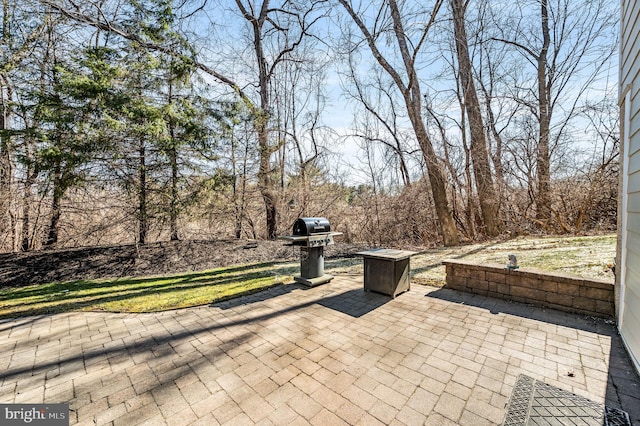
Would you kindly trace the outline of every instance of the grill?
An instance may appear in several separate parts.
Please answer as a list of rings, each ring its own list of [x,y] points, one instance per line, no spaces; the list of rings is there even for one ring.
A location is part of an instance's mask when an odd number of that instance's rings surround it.
[[[334,236],[343,234],[339,232],[332,232],[330,223],[326,218],[316,217],[310,218],[299,218],[295,221],[292,232],[292,235],[279,237],[288,241],[291,245],[300,247],[301,261],[301,271],[300,276],[294,276],[295,281],[309,286],[313,286],[326,283],[332,280],[334,276],[324,273],[324,247],[330,245],[334,244]]]
[[[331,228],[329,221],[325,218],[300,218],[295,221],[293,228],[292,235],[283,237],[282,238],[290,241],[292,245],[306,247],[322,247],[334,244],[333,236],[342,234],[335,232],[330,232]]]
[[[324,233],[329,233],[331,229],[329,221],[325,218],[300,218],[295,221],[293,228],[293,236],[309,236],[313,234]]]

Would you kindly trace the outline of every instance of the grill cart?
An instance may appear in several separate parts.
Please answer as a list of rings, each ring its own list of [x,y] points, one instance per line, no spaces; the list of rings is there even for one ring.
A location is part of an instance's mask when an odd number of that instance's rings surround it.
[[[331,232],[331,226],[327,218],[315,217],[313,218],[298,218],[295,222],[293,228],[292,235],[279,237],[282,239],[289,241],[291,245],[300,247],[300,254],[301,258],[300,265],[300,276],[294,276],[294,281],[310,286],[314,286],[326,283],[332,280],[334,276],[324,273],[324,247],[330,245],[334,245],[334,236],[342,235],[342,232]]]

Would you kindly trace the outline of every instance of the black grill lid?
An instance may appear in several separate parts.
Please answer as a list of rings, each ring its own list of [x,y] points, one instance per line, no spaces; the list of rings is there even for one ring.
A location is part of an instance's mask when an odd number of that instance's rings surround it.
[[[322,233],[326,233],[330,232],[330,223],[326,218],[317,217],[313,218],[298,218],[294,224],[293,229],[293,236],[308,236],[313,234]]]

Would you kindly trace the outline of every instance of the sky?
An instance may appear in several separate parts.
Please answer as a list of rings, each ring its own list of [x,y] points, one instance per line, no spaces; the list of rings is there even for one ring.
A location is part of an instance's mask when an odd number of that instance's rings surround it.
[[[366,183],[371,179],[361,171],[363,154],[355,138],[348,136],[356,132],[354,117],[362,117],[362,108],[345,94],[343,87],[350,84],[344,73],[344,60],[337,59],[327,69],[327,75],[324,86],[327,99],[323,113],[322,121],[324,125],[334,130],[336,136],[328,148],[334,153],[350,184]],[[208,3],[212,8],[206,11],[213,25],[208,25],[206,31],[201,31],[202,35],[217,41],[213,44],[204,43],[202,54],[212,66],[221,66],[244,84],[247,91],[254,89],[251,70],[253,58],[249,39],[245,34],[246,27],[237,11],[233,12],[234,3],[219,0],[215,3]],[[417,58],[423,93],[432,99],[436,110],[445,118],[452,141],[460,138],[460,131],[455,127],[460,115],[459,104],[451,99],[455,86],[455,79],[449,62],[451,55],[444,50],[449,42],[446,37],[449,21],[447,8],[443,7],[440,11],[434,39],[428,39]],[[351,22],[344,14],[338,19],[338,7],[331,12],[332,18],[323,20],[317,27],[323,34],[316,46],[323,54],[339,45],[339,36],[345,33],[345,22]],[[617,83],[617,60],[614,54],[604,74],[592,83],[591,89],[584,96],[601,96],[605,88],[610,92]],[[419,32],[428,20],[428,14],[419,14],[416,8],[430,2],[408,1],[403,3],[415,13],[405,27],[415,31],[410,42],[414,44],[418,43]],[[365,81],[374,75],[373,69],[379,68],[366,45],[361,47],[357,68],[359,78]],[[530,83],[529,87],[534,90],[535,69],[520,56],[521,63],[511,74],[505,73],[507,79],[522,73],[519,80],[513,79],[513,85]],[[391,39],[381,36],[378,43],[384,55],[392,60],[396,66],[400,63],[396,46]],[[569,5],[579,11],[592,6],[596,0],[570,0]],[[565,92],[569,95],[577,91],[584,76],[576,75]],[[524,15],[537,13],[536,1],[525,0],[520,3],[525,5]],[[366,3],[369,12],[360,14],[362,19],[374,16],[374,3]],[[406,117],[399,120],[401,128],[407,132],[412,131]],[[558,107],[557,118],[572,107],[571,103]],[[504,58],[506,63],[517,60],[518,54],[512,52]],[[423,172],[415,161],[413,167],[417,177]],[[593,139],[592,135],[586,130],[581,133],[585,139]],[[502,81],[502,90],[509,90],[509,82]],[[388,106],[380,102],[380,111],[388,111]],[[355,38],[359,37],[358,29],[351,25]],[[468,26],[468,33],[473,34],[473,20]],[[384,162],[384,153],[378,153],[380,164]],[[519,23],[512,21],[508,22],[515,27]],[[578,121],[575,126],[580,127],[584,124]],[[396,110],[402,115],[402,106]],[[581,137],[579,130],[574,137]],[[479,3],[471,2],[471,8]],[[579,21],[570,19],[569,23]],[[420,162],[420,155],[415,158]]]

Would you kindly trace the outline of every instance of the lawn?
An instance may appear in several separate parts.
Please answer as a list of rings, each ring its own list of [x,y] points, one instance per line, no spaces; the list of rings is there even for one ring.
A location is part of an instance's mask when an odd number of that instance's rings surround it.
[[[74,311],[153,312],[208,304],[293,281],[292,276],[300,271],[297,262],[271,262],[228,267],[205,271],[165,276],[87,280],[0,289],[0,319]],[[578,237],[522,237],[503,242],[494,242],[428,250],[413,257],[411,261],[411,278],[413,283],[437,286],[444,286],[445,272],[442,260],[451,258],[506,265],[509,254],[516,254],[521,268],[533,268],[545,271],[575,274],[587,278],[598,278],[613,281],[613,275],[609,267],[614,261],[616,246],[616,235]],[[362,260],[358,256],[325,260],[325,268],[334,275],[363,273]]]
[[[5,288],[0,290],[0,319],[73,311],[148,312],[160,311],[202,305],[254,292],[276,285],[292,281],[292,274],[297,270],[297,265],[290,263],[262,263],[250,265],[235,266],[207,271],[166,276],[87,280],[45,284],[15,288]]]

